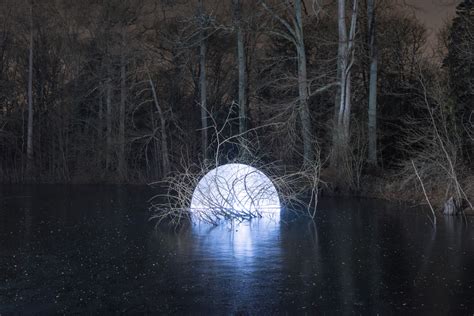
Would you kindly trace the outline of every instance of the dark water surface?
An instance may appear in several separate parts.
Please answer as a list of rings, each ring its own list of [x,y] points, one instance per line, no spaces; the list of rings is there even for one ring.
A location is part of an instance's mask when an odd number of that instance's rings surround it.
[[[18,313],[136,313],[151,312],[185,314],[340,314],[419,314],[474,315],[474,221],[472,217],[465,222],[460,218],[439,218],[437,229],[433,229],[425,213],[418,210],[385,206],[378,201],[332,199],[322,200],[315,225],[304,218],[283,224],[259,222],[233,227],[225,226],[212,229],[203,225],[196,225],[179,233],[163,229],[155,230],[149,221],[146,201],[153,193],[145,187],[93,186],[4,186],[0,187],[0,314]]]

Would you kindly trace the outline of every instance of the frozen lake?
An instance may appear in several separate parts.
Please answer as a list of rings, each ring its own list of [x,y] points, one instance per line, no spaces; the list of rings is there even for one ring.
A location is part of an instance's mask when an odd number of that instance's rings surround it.
[[[351,199],[322,199],[315,224],[303,218],[283,223],[254,222],[233,227],[223,226],[212,229],[204,225],[194,225],[178,232],[163,228],[156,230],[150,222],[147,201],[154,194],[149,188],[138,186],[71,186],[57,185],[27,186],[0,186],[0,314],[19,313],[142,313],[151,312],[185,314],[326,314],[471,314],[474,310],[474,218],[439,218],[437,230],[433,229],[425,211],[383,204],[379,201]]]

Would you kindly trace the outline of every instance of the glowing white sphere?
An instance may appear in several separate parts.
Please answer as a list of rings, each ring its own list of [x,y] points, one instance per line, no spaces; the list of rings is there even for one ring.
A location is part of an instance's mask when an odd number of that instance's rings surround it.
[[[231,163],[217,167],[206,174],[199,182],[193,193],[190,209],[194,214],[228,214],[232,215],[241,214],[251,214],[251,217],[263,217],[274,216],[280,212],[280,203],[277,191],[269,178],[260,171],[253,167],[247,165],[235,163]]]

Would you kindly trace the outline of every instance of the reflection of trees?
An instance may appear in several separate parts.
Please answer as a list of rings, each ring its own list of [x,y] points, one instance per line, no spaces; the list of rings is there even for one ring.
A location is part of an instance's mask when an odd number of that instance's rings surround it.
[[[283,288],[298,289],[295,293],[283,293],[280,304],[287,305],[290,311],[296,309],[308,312],[335,312],[343,314],[349,314],[355,312],[376,312],[381,310],[378,305],[378,296],[382,275],[381,262],[382,254],[377,239],[380,229],[380,225],[378,217],[364,210],[365,203],[359,204],[353,200],[345,202],[330,200],[322,200],[320,206],[320,211],[316,219],[316,226],[308,225],[306,231],[300,231],[303,223],[297,223],[282,232],[283,261],[286,265],[284,274],[288,276],[282,285]]]

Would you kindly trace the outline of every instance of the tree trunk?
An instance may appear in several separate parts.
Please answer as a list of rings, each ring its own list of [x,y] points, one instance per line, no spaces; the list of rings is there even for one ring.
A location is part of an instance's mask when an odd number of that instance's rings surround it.
[[[163,176],[166,176],[170,171],[170,166],[168,149],[167,138],[166,128],[166,124],[163,112],[158,101],[156,90],[154,86],[153,82],[149,76],[149,83],[152,90],[153,97],[156,108],[160,119],[161,135],[161,144],[162,162]]]
[[[457,215],[459,212],[459,210],[456,205],[455,201],[453,197],[451,197],[444,203],[443,214],[444,215]]]
[[[340,101],[340,99],[342,94],[341,91],[342,88],[340,84],[336,86],[335,104],[334,109],[334,127],[335,129],[338,123],[338,113],[340,106],[341,99]],[[338,52],[336,64],[337,64],[336,78],[340,81],[342,69],[341,71],[341,63],[343,54],[342,50],[343,46],[339,42],[338,48]]]
[[[98,134],[99,144],[103,145],[102,140],[103,142],[103,88],[104,90],[102,83],[100,84],[99,93],[99,98],[98,103],[99,101],[98,107],[99,105],[98,114]]]
[[[344,143],[347,144],[349,143],[350,135],[350,119],[352,103],[351,102],[351,90],[352,84],[351,71],[349,68],[346,75],[345,89],[346,89],[344,96],[346,97],[344,109],[343,126]]]
[[[374,0],[368,0],[367,5],[368,22],[369,42],[370,72],[369,84],[368,117],[368,162],[374,165],[378,164],[377,163],[377,92],[378,58],[375,38],[376,32],[375,13]]]
[[[109,77],[106,81],[106,170],[108,171],[111,166],[112,139],[112,87],[111,78]]]
[[[340,70],[340,86],[339,109],[337,113],[335,132],[335,136],[336,146],[335,150],[340,151],[346,151],[349,143],[350,133],[351,97],[351,69],[354,59],[354,45],[357,17],[357,0],[353,0],[353,5],[351,17],[351,24],[350,31],[348,36],[346,27],[345,0],[338,0],[338,18],[339,50],[338,62]]]
[[[123,37],[122,40],[122,47],[120,63],[120,79],[121,77],[120,86],[120,97],[119,120],[119,139],[118,168],[119,174],[122,179],[125,179],[126,175],[125,149],[125,118],[126,96],[126,68],[125,51],[125,42]],[[122,37],[124,36],[124,32],[122,32]]]
[[[202,154],[205,162],[208,158],[208,125],[207,94],[207,87],[206,64],[206,53],[207,49],[206,42],[206,33],[205,28],[206,24],[204,21],[205,18],[204,13],[204,9],[203,0],[200,0],[200,8],[199,6],[200,17],[202,21],[201,23],[200,40],[200,76],[199,80],[201,115],[201,127],[202,131],[201,135],[202,139],[201,138]]]
[[[246,106],[247,98],[246,93],[247,83],[246,60],[244,42],[244,36],[242,28],[241,17],[241,5],[240,0],[233,0],[235,18],[235,22],[237,33],[237,42],[238,64],[239,81],[238,86],[239,114],[239,132],[242,138],[246,136],[242,135],[247,131],[247,111]]]
[[[346,142],[344,120],[346,110],[347,94],[348,90],[346,86],[347,84],[347,68],[348,63],[347,42],[346,16],[345,11],[345,0],[338,0],[338,38],[339,42],[338,47],[338,66],[340,71],[339,73],[340,77],[339,79],[340,85],[338,101],[339,101],[336,121],[335,132],[334,130],[335,136],[334,138],[335,142],[336,160],[340,159],[339,155],[340,151],[346,147]]]
[[[30,9],[30,39],[29,55],[28,78],[28,111],[27,134],[27,156],[26,171],[28,176],[31,176],[33,169],[33,117],[34,119],[33,98],[32,84],[33,78],[33,24],[33,4],[31,4]]]
[[[302,10],[302,5],[301,0],[295,0],[295,8],[297,44],[298,70],[299,103],[298,105],[299,109],[299,114],[301,122],[302,134],[304,151],[303,152],[304,163],[310,163],[313,161],[312,138],[312,130],[310,114],[308,106],[308,90],[306,57],[303,33]]]

